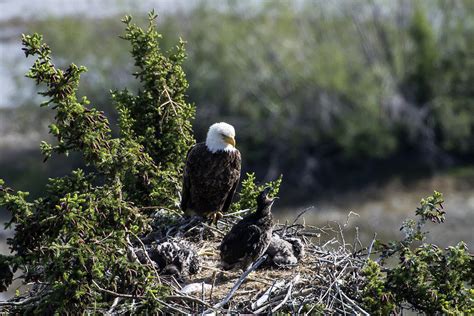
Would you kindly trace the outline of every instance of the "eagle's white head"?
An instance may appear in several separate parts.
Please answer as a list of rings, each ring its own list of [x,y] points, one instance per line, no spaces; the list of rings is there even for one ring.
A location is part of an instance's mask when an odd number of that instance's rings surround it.
[[[235,138],[235,130],[233,126],[229,124],[224,122],[216,123],[211,125],[208,131],[206,141],[206,145],[209,150],[214,153],[218,151],[226,151],[228,152],[236,150],[235,145],[236,145]]]

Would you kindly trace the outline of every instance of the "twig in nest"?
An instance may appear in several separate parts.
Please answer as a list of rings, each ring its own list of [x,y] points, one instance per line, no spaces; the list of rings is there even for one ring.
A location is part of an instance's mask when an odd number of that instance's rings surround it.
[[[271,312],[274,313],[280,309],[288,300],[291,294],[294,285],[299,281],[300,276],[298,273],[288,284],[288,288],[285,295],[284,295],[282,300],[281,300],[277,306],[271,309]],[[263,312],[269,306],[271,307],[272,302],[276,302],[276,298],[273,300],[269,300],[258,309],[253,311],[253,313],[258,314]]]
[[[361,241],[360,243],[359,234],[359,227],[355,227],[355,236],[352,245],[352,249],[355,255],[357,248],[357,246],[360,246],[360,248],[363,248]]]
[[[178,308],[163,301],[159,299],[156,299],[159,303],[167,307],[171,310],[175,310],[174,311],[179,313],[183,315],[185,314],[189,314],[189,312],[188,311],[184,311]]]
[[[233,295],[251,272],[255,270],[267,259],[267,255],[265,255],[260,258],[249,268],[245,272],[239,279],[235,284],[231,290],[224,299],[220,302],[214,305],[214,308],[220,308],[226,304],[232,297]],[[204,312],[205,313],[208,311]]]
[[[169,300],[185,300],[196,303],[200,304],[208,308],[213,309],[213,307],[208,303],[196,297],[184,295],[170,295],[172,296],[168,296],[164,299]],[[204,290],[204,287],[203,288]]]
[[[293,225],[297,222],[300,217],[310,210],[314,209],[314,206],[309,206],[311,207],[308,207],[299,213],[294,220],[292,224]]]
[[[210,296],[209,298],[212,302],[214,288],[215,286],[216,279],[217,273],[218,272],[214,271],[212,277],[213,282],[212,283],[211,291],[210,292]]]
[[[351,216],[361,217],[360,216],[358,213],[351,211],[350,211],[347,216],[346,221],[343,226],[344,228],[348,226]]]
[[[368,316],[371,315],[359,306],[351,299],[341,290],[340,291],[338,284],[337,287],[341,295],[353,306],[360,312],[364,315]]]
[[[372,241],[369,247],[367,256],[366,260],[368,260],[370,257],[372,250],[374,244],[376,240],[377,233],[374,233],[374,236]]]
[[[232,273],[227,271],[224,271],[218,268],[204,265],[201,265],[201,268],[211,270],[215,272],[219,272],[225,275],[232,275]],[[247,280],[250,281],[258,282],[267,285],[272,285],[272,283],[266,282],[269,280],[266,278],[262,278],[264,277],[259,278],[253,277],[247,277]]]
[[[92,280],[92,283],[96,286],[98,290],[102,291],[102,292],[110,294],[116,297],[128,298],[130,299],[139,298],[143,299],[145,297],[140,295],[135,295],[120,293],[116,292],[103,288],[96,283],[95,280]]]
[[[258,308],[259,308],[268,302],[270,298],[273,291],[275,290],[279,290],[284,286],[285,282],[282,280],[278,281],[275,281],[270,288],[265,291],[255,302],[251,306],[254,311]]]
[[[123,298],[119,297],[116,297],[113,302],[113,303],[108,311],[107,311],[106,315],[112,315],[115,308],[121,300]]]
[[[211,226],[206,224],[207,223],[202,223],[203,227],[205,227],[221,235],[225,235],[225,232],[222,231]]]
[[[154,261],[152,261],[148,254],[146,247],[142,240],[135,234],[132,232],[128,232],[131,234],[137,239],[141,246],[145,256],[147,260],[149,265],[151,266],[155,273],[156,278],[159,284],[161,284],[161,280],[158,272],[156,269]],[[130,245],[131,244],[129,239],[127,235],[127,241]]]
[[[238,214],[245,213],[250,211],[250,209],[243,209],[245,210],[235,211],[237,212],[228,213],[224,214],[224,217],[228,217],[235,216]]]
[[[32,296],[30,297],[25,299],[21,301],[10,301],[0,302],[0,306],[20,306],[25,305],[29,303],[33,302],[39,299],[38,297]]]

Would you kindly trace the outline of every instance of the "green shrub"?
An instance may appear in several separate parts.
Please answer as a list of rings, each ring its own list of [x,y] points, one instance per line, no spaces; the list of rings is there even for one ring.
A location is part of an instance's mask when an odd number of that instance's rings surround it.
[[[277,196],[279,191],[282,180],[282,174],[278,179],[260,185],[256,183],[256,178],[254,173],[247,173],[245,178],[242,182],[242,187],[240,192],[238,201],[232,204],[231,207],[232,211],[247,210],[245,209],[251,210],[255,209],[257,205],[256,199],[260,192],[267,187],[271,188],[270,189],[269,195],[274,197]]]
[[[389,314],[395,310],[395,306],[392,293],[386,288],[386,282],[385,275],[381,272],[381,268],[379,264],[369,258],[361,274],[364,278],[364,284],[361,295],[361,300],[365,308],[372,313],[378,315],[385,315]]]
[[[142,298],[138,308],[155,310],[158,305],[156,298],[167,293],[168,289],[161,285],[153,267],[133,261],[132,244],[150,229],[148,218],[142,214],[140,207],[144,205],[162,205],[175,209],[179,198],[182,170],[187,149],[194,143],[190,121],[194,115],[194,106],[185,102],[184,97],[188,85],[181,65],[185,57],[184,45],[182,40],[174,51],[164,54],[159,47],[160,34],[155,29],[155,14],[150,13],[148,29],[144,30],[132,23],[130,17],[125,17],[126,31],[124,38],[131,43],[133,57],[138,70],[136,75],[142,86],[136,97],[126,90],[111,93],[120,115],[120,131],[119,138],[112,138],[108,120],[101,112],[90,106],[86,97],[78,100],[76,94],[81,74],[87,69],[72,64],[65,69],[56,68],[52,62],[51,51],[38,34],[24,35],[22,39],[26,56],[35,55],[36,59],[27,76],[46,89],[41,94],[48,99],[41,105],[55,109],[55,122],[49,126],[50,132],[57,140],[56,144],[41,143],[41,148],[46,160],[54,154],[67,154],[72,151],[80,152],[88,170],[76,170],[66,176],[49,180],[44,196],[32,202],[27,200],[28,193],[12,191],[0,179],[0,205],[12,213],[12,218],[6,227],[14,227],[16,233],[8,242],[14,255],[0,257],[0,286],[4,291],[12,281],[12,273],[20,269],[22,281],[40,283],[39,292],[30,303],[17,308],[24,312],[50,313],[79,312],[89,309],[108,306],[114,298],[107,290]]]
[[[426,222],[442,223],[445,218],[445,213],[442,207],[444,201],[441,193],[435,191],[433,195],[421,201],[420,207],[416,211],[416,215],[420,217],[417,221],[411,220],[405,221],[401,229],[407,234],[403,240],[386,245],[379,243],[377,246],[381,252],[379,263],[369,260],[361,273],[365,279],[360,299],[368,311],[374,314],[384,315],[401,310],[406,305],[415,310],[429,314],[441,313],[448,314],[470,314],[474,312],[474,292],[472,288],[474,281],[474,260],[463,241],[446,249],[441,249],[436,245],[424,243],[416,247],[412,243],[416,241],[423,242],[427,233],[421,230]],[[398,261],[396,265],[385,264],[385,259],[394,255],[398,255]]]

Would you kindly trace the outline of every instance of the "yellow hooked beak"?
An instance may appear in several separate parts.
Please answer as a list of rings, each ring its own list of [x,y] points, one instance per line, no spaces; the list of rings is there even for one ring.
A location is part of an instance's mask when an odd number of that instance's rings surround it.
[[[236,143],[235,139],[233,138],[235,137],[223,136],[224,140],[227,144],[230,144],[235,147]]]

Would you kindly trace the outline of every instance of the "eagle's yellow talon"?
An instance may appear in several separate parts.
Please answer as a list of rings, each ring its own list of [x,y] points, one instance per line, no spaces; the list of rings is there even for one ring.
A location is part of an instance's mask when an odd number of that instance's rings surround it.
[[[208,219],[211,225],[213,225],[217,226],[217,223],[219,219],[223,218],[223,214],[219,211],[215,212],[213,212],[208,215]]]

